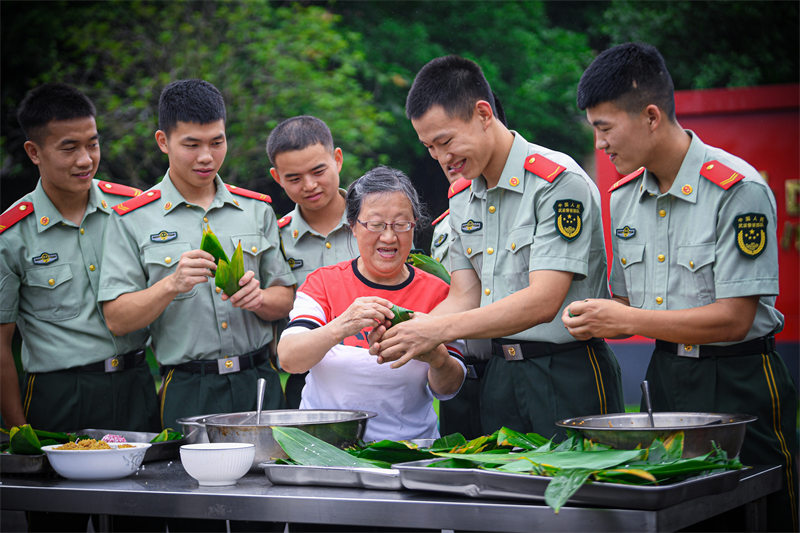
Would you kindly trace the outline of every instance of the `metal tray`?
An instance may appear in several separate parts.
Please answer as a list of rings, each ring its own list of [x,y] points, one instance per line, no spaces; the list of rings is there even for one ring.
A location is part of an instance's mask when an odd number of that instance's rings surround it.
[[[267,479],[274,484],[303,485],[315,485],[345,487],[388,490],[398,490],[403,489],[397,469],[311,466],[278,464],[271,462],[264,462],[257,465],[263,468]]]
[[[51,467],[45,454],[31,455],[23,455],[7,453],[0,453],[0,473],[5,474],[30,474],[55,473]]]
[[[175,459],[179,457],[180,450],[180,446],[189,442],[183,437],[183,439],[154,443],[150,446],[144,456],[143,462],[150,462],[162,460]],[[159,434],[157,433],[131,431],[96,429],[82,429],[72,432],[77,434],[86,435],[95,439],[101,439],[107,434],[114,434],[122,436],[129,442],[144,442],[148,443]]]
[[[477,498],[523,499],[543,502],[545,489],[552,478],[522,474],[506,473],[477,469],[458,469],[427,466],[442,460],[436,458],[393,465],[399,472],[402,485],[408,489],[441,492]],[[701,496],[729,491],[737,486],[742,470],[734,470],[694,477],[678,483],[659,486],[643,486],[596,482],[584,485],[569,499],[568,503],[632,509],[653,510],[665,508]]]

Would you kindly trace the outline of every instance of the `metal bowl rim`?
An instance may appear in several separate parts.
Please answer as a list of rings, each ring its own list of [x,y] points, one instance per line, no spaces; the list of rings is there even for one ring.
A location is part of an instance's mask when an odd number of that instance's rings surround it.
[[[668,431],[720,427],[727,427],[749,423],[757,420],[757,416],[746,414],[715,413],[709,412],[672,412],[658,411],[654,416],[670,415],[675,416],[715,416],[725,419],[734,419],[733,421],[710,425],[701,424],[648,427],[644,426],[634,427],[626,426],[612,427],[593,425],[576,425],[568,422],[576,422],[590,419],[602,421],[625,416],[637,418],[648,418],[648,412],[602,414],[568,418],[560,420],[555,423],[558,427],[580,430],[603,431]]]
[[[206,426],[217,427],[261,427],[265,428],[275,426],[311,425],[324,424],[336,424],[366,420],[377,416],[377,413],[363,410],[318,409],[285,409],[281,410],[269,410],[261,411],[262,415],[268,413],[298,413],[296,412],[348,413],[352,413],[352,418],[341,420],[306,422],[279,423],[267,424],[263,423],[259,424],[249,423],[244,424],[240,423],[225,423],[213,420],[220,419],[225,416],[238,415],[256,415],[257,411],[250,411],[234,413],[222,413],[211,415],[207,415],[204,420],[196,422]]]

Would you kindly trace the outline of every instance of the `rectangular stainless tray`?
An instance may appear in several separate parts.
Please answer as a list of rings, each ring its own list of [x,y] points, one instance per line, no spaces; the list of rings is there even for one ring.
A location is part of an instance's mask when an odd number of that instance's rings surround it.
[[[358,488],[389,490],[400,490],[402,486],[398,470],[394,469],[374,468],[312,466],[277,464],[273,462],[259,463],[259,467],[263,467],[267,479],[274,484],[303,485],[315,485]]]
[[[0,473],[5,474],[29,474],[54,473],[45,454],[31,455],[22,455],[6,453],[0,453]]]
[[[399,472],[401,483],[407,489],[441,492],[477,498],[523,499],[543,502],[545,489],[552,478],[539,476],[474,469],[441,468],[429,465],[442,459],[428,459],[393,465]],[[653,510],[665,508],[693,498],[732,490],[738,485],[742,470],[734,470],[694,477],[677,483],[659,486],[645,486],[595,482],[584,485],[569,499],[568,503],[632,509]]]
[[[183,438],[178,440],[153,443],[145,454],[143,462],[151,462],[161,460],[175,459],[179,457],[180,446],[187,443],[187,439]],[[97,439],[101,439],[107,434],[114,434],[122,436],[129,442],[149,442],[159,434],[159,433],[116,430],[94,429],[81,429],[72,433],[83,435],[87,435],[92,438]]]

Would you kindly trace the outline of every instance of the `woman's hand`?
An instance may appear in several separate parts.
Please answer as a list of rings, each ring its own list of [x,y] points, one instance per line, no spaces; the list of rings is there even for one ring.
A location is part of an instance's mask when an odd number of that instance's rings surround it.
[[[366,328],[371,328],[384,324],[393,317],[391,309],[392,303],[384,298],[370,296],[356,298],[350,306],[340,315],[332,320],[328,325],[332,330],[336,332],[336,336],[341,340],[352,335],[354,335]]]

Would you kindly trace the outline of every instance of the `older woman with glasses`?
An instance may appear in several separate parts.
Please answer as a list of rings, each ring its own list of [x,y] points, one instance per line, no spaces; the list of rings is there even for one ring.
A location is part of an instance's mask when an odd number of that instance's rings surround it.
[[[291,373],[309,372],[302,394],[300,409],[352,409],[373,411],[379,414],[367,424],[364,440],[428,438],[438,437],[437,418],[432,405],[433,397],[443,400],[451,398],[458,392],[465,375],[459,344],[441,345],[403,365],[378,364],[376,357],[369,354],[368,333],[378,324],[389,326],[393,304],[421,313],[428,312],[447,296],[448,286],[445,282],[406,263],[413,241],[413,230],[422,217],[419,199],[407,176],[397,169],[377,166],[349,186],[346,198],[346,216],[356,238],[360,254],[359,258],[314,270],[298,290],[289,323],[280,340],[278,353],[282,368]]]

